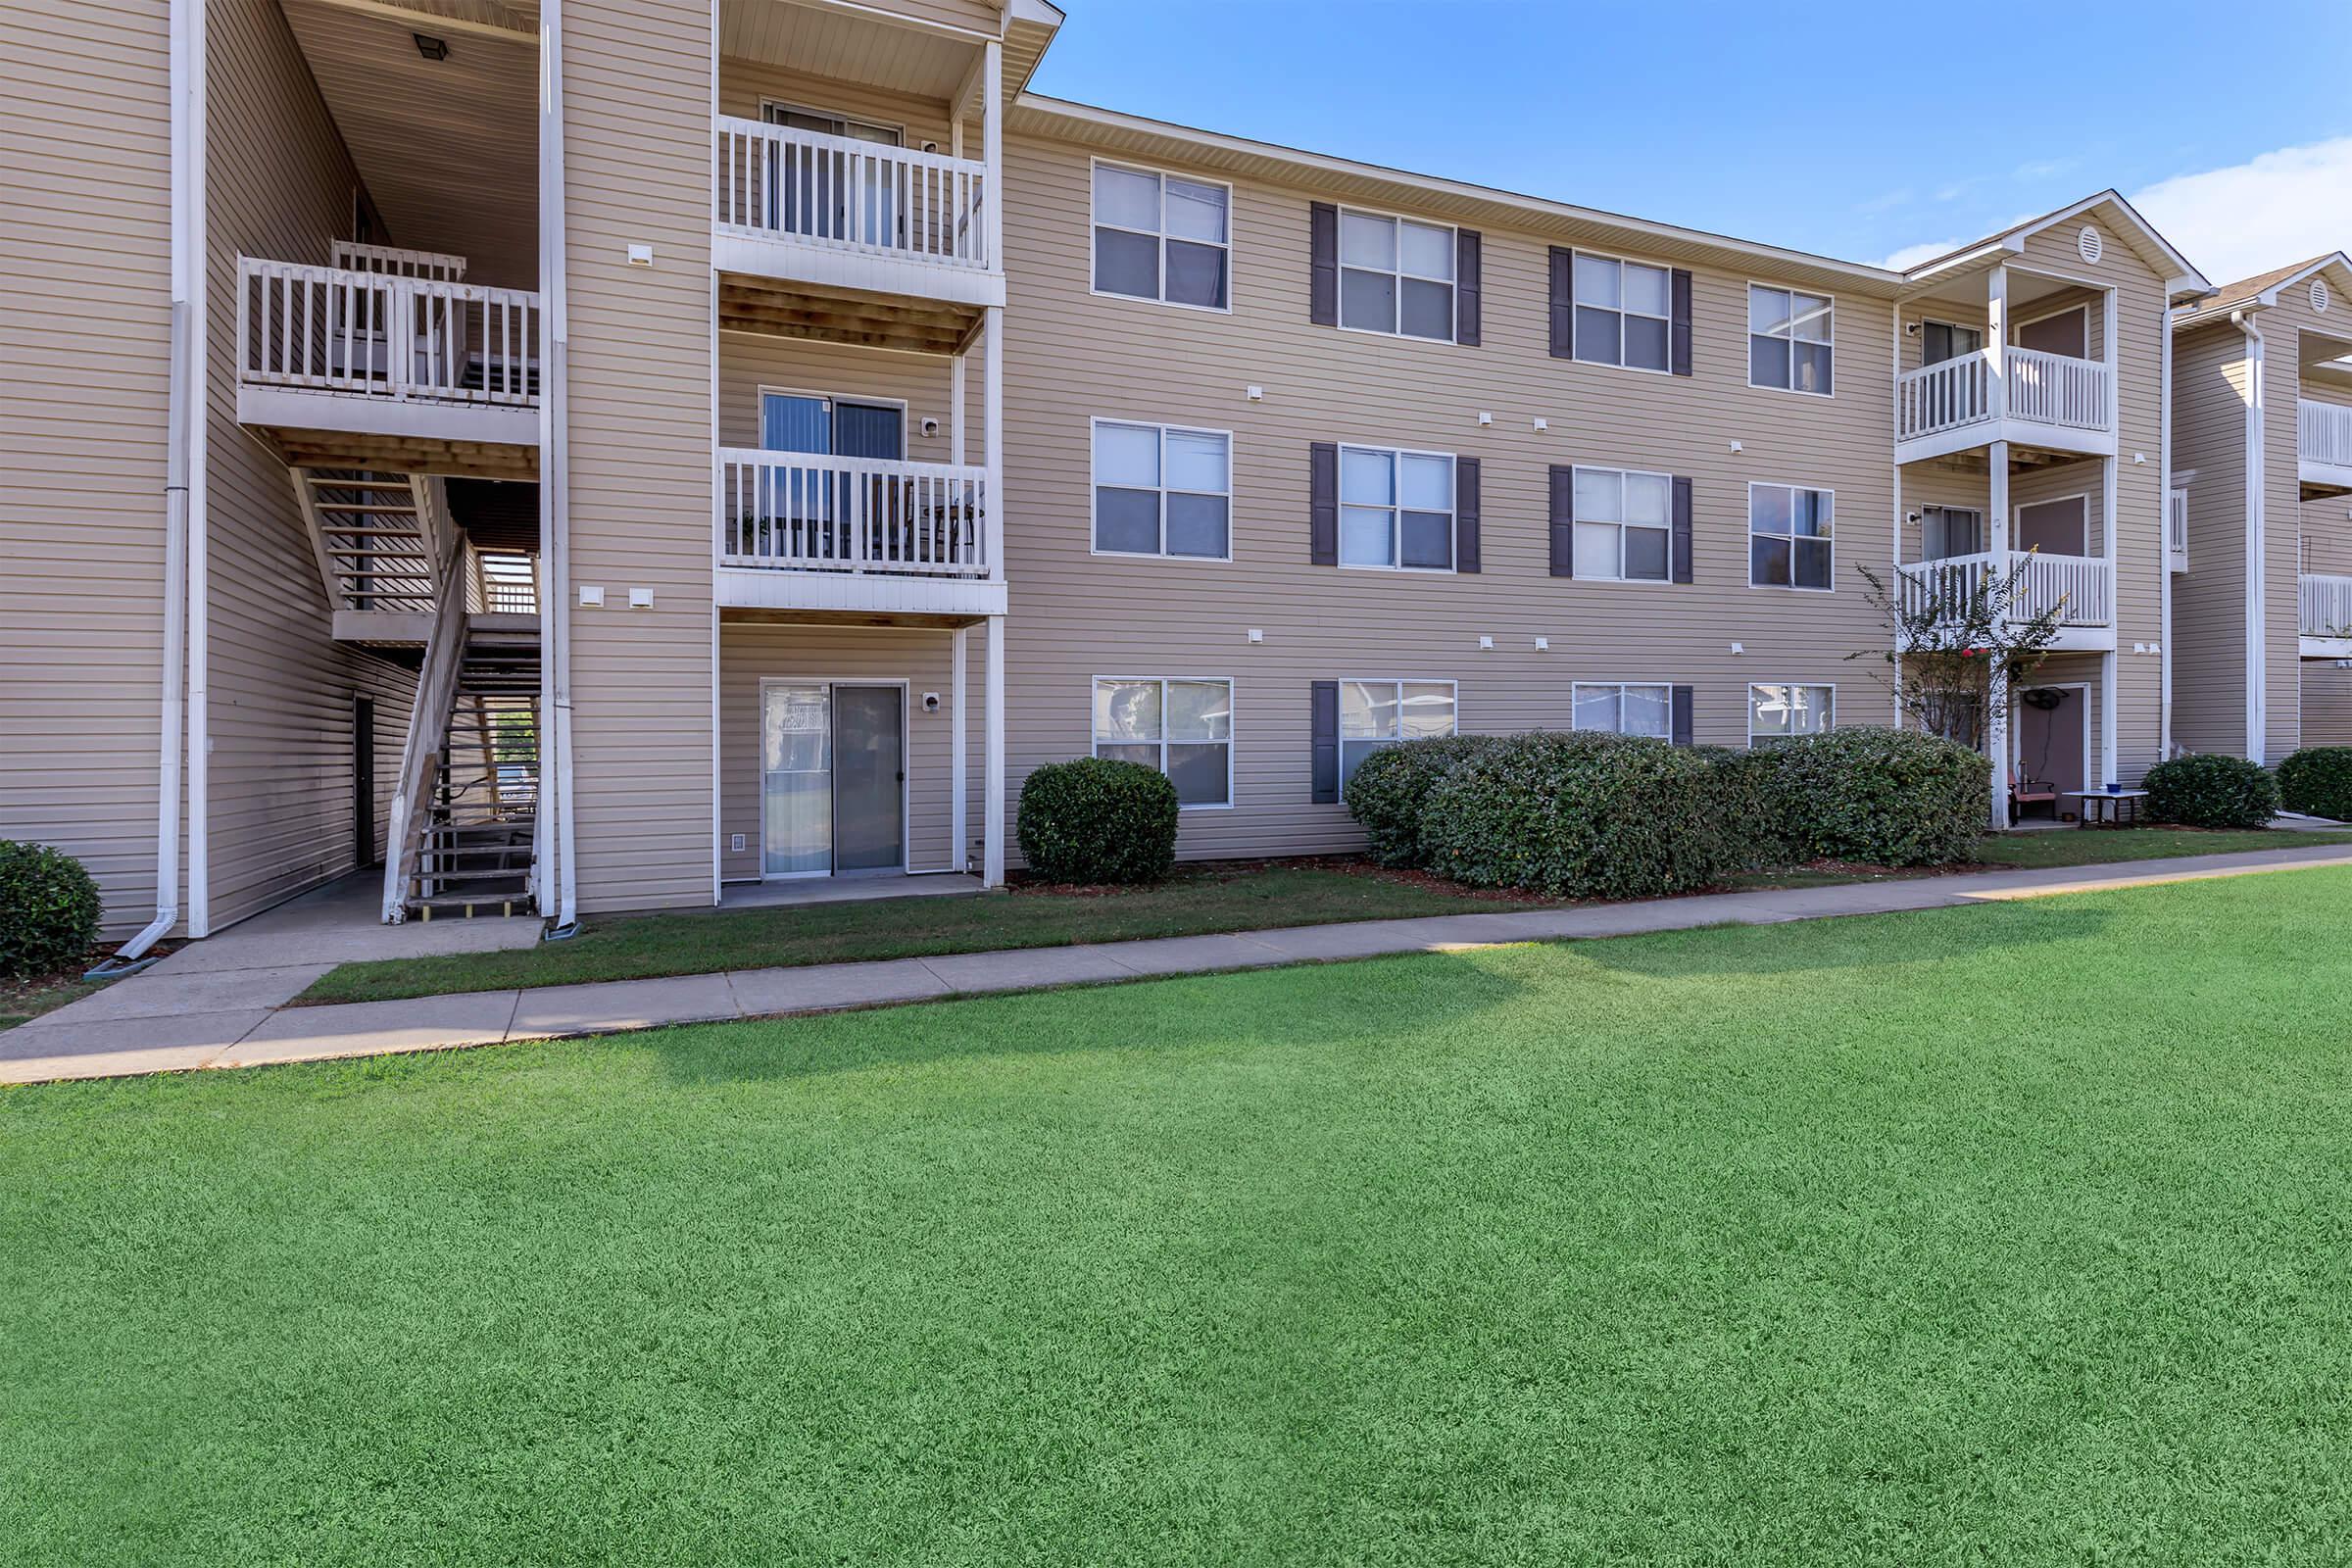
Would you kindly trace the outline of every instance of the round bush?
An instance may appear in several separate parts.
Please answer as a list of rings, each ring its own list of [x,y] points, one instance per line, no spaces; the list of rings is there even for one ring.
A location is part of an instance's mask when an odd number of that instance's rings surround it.
[[[2196,827],[2255,829],[2267,827],[2279,807],[2279,785],[2261,765],[2248,760],[2219,755],[2198,755],[2163,761],[2148,770],[2144,780],[2150,813],[2156,820]]]
[[[1634,898],[1689,891],[1715,883],[1732,863],[1715,805],[1715,770],[1705,759],[1656,740],[1587,732],[1520,735],[1474,751],[1437,780],[1428,791],[1420,838],[1430,869],[1471,885],[1519,887],[1557,897]]]
[[[1165,878],[1173,865],[1179,804],[1173,784],[1157,770],[1135,762],[1084,758],[1038,767],[1027,776],[1020,793],[1016,821],[1018,847],[1032,871],[1051,882],[1087,885],[1148,883]]]
[[[2281,762],[2276,775],[2282,806],[2289,810],[2339,820],[2352,820],[2352,747],[2313,747],[2294,752]]]
[[[1740,781],[1733,824],[1767,864],[1829,858],[1887,865],[1942,864],[1969,859],[1988,823],[1990,775],[1987,760],[1969,747],[1919,732],[1873,726],[1850,726],[1757,747],[1730,768]]]
[[[48,974],[79,963],[99,937],[101,899],[94,883],[78,859],[49,846],[0,840],[0,976],[19,978]]]
[[[1352,817],[1365,829],[1372,858],[1383,865],[1409,868],[1426,866],[1422,844],[1422,818],[1427,796],[1437,781],[1463,760],[1496,743],[1492,736],[1465,735],[1417,739],[1377,750],[1359,762],[1345,788],[1344,801]]]

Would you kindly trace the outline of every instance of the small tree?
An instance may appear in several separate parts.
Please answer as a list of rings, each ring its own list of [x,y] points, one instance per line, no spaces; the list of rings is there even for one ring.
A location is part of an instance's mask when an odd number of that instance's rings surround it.
[[[1865,600],[1887,619],[1891,645],[1882,650],[1863,650],[1846,657],[1880,661],[1900,713],[1924,731],[1984,752],[1993,697],[2020,686],[2045,659],[2061,627],[2065,596],[2031,616],[2019,613],[2022,583],[2032,564],[2027,558],[2004,571],[1977,559],[1930,563],[1926,571],[1886,579],[1865,564],[1856,567],[1866,582]]]

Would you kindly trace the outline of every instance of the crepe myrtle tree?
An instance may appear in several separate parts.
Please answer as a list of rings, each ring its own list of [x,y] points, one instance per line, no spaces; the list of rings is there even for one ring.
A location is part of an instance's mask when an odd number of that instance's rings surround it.
[[[2031,561],[2021,558],[2005,571],[1982,561],[1932,562],[1912,573],[1884,577],[1867,564],[1858,565],[1866,600],[1887,622],[1889,644],[1846,656],[1880,662],[1901,717],[1928,732],[1988,754],[2006,734],[2006,696],[2043,662],[2062,626],[2065,597],[2032,615],[2021,612],[2022,584]],[[2004,807],[2006,786],[1996,757],[1995,791]]]

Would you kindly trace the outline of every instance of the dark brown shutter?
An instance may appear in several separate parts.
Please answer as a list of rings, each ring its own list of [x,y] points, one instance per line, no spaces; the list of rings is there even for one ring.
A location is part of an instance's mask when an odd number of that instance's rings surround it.
[[[1671,271],[1670,368],[1673,375],[1691,376],[1692,316],[1692,275],[1689,270],[1677,269]]]
[[[1693,744],[1692,705],[1693,688],[1687,685],[1676,685],[1671,688],[1671,739],[1673,745],[1687,747]]]
[[[1693,581],[1693,500],[1692,481],[1690,477],[1676,476],[1672,482],[1670,575],[1674,583],[1690,583]]]
[[[1573,251],[1553,246],[1549,251],[1549,356],[1557,358],[1573,358]]]
[[[1573,577],[1573,496],[1574,468],[1569,466],[1550,466],[1549,470],[1549,574],[1556,577]]]
[[[1338,681],[1334,680],[1317,680],[1310,683],[1311,734],[1311,800],[1313,804],[1338,804],[1340,800],[1339,712]]]
[[[1481,462],[1474,458],[1456,458],[1455,463],[1455,511],[1454,543],[1455,570],[1475,574],[1481,570],[1480,540],[1480,497]]]
[[[1310,323],[1321,325],[1336,325],[1338,320],[1338,218],[1336,205],[1314,202],[1310,208]]]
[[[1338,551],[1338,451],[1336,443],[1318,442],[1310,444],[1310,564],[1336,566]]]
[[[1464,346],[1481,346],[1482,301],[1482,235],[1476,230],[1457,229],[1455,341]]]

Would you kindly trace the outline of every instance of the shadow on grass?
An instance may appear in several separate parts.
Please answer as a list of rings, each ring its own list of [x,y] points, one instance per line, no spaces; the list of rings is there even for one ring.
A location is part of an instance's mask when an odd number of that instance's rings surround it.
[[[1805,920],[1768,925],[1714,925],[1644,936],[1584,940],[1575,944],[1581,956],[1609,970],[1664,979],[1722,974],[1783,975],[1806,971],[1880,966],[1907,961],[1936,962],[2004,951],[2037,953],[2058,944],[2099,939],[2114,921],[2109,908],[2064,900],[1992,901],[1935,908]]]

